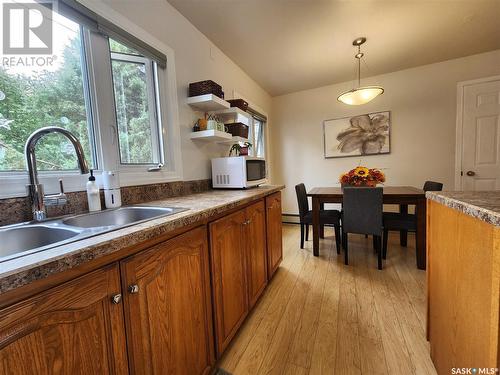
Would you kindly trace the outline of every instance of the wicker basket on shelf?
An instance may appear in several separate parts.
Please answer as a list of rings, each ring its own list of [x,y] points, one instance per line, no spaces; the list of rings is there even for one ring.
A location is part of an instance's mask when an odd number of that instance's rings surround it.
[[[248,108],[248,102],[242,99],[234,99],[230,100],[227,100],[227,102],[229,102],[231,106],[232,107],[236,107],[241,109],[246,112]]]
[[[201,95],[212,94],[217,96],[223,99],[224,97],[224,92],[222,91],[222,87],[215,82],[211,80],[206,80],[204,81],[195,82],[189,84],[189,97],[197,96]]]
[[[242,123],[237,122],[239,123],[229,123],[224,125],[228,128],[228,132],[234,136],[238,136],[247,139],[249,130],[248,126]]]

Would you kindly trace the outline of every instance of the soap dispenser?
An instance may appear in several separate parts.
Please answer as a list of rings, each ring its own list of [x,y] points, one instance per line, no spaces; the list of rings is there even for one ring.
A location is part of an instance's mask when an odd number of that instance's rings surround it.
[[[121,194],[120,187],[119,176],[118,172],[114,171],[103,171],[102,174],[103,180],[103,184],[106,208],[116,208],[121,206]]]
[[[86,185],[87,197],[88,201],[89,211],[101,211],[101,204],[99,187],[93,174],[93,170],[90,170],[90,176]]]

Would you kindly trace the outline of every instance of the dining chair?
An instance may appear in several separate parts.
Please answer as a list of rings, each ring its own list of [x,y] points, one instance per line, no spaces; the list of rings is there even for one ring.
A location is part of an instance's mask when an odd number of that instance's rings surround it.
[[[443,183],[432,181],[425,181],[423,188],[424,192],[431,191],[442,191],[443,187]]]
[[[386,259],[387,255],[388,239],[389,231],[403,231],[416,232],[417,223],[416,214],[401,213],[389,212],[383,212],[383,224],[384,228],[383,243],[383,259]],[[432,181],[425,181],[423,188],[424,192],[431,191],[442,191],[443,187],[443,183]]]
[[[348,266],[348,234],[353,233],[358,234],[373,235],[375,247],[378,257],[378,269],[382,270],[382,246],[383,224],[382,216],[383,204],[383,188],[361,187],[344,187],[343,193],[342,236],[342,244],[344,249],[345,263]]]
[[[299,211],[300,225],[301,231],[300,248],[304,249],[304,235],[307,242],[309,238],[309,225],[312,225],[313,219],[312,210],[309,209],[309,205],[305,184],[301,183],[295,186],[295,188]],[[341,242],[340,229],[341,225],[340,220],[341,215],[339,210],[320,210],[320,225],[333,225],[335,232],[335,237],[337,253],[340,253]]]

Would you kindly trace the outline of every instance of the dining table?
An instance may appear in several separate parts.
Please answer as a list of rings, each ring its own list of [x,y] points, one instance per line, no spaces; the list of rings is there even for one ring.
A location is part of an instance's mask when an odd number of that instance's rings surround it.
[[[426,270],[426,203],[425,192],[421,189],[409,186],[383,186],[383,203],[399,205],[399,211],[402,213],[408,213],[408,205],[415,205],[416,225],[416,259],[417,269]],[[319,246],[320,238],[324,238],[324,226],[320,224],[320,211],[326,203],[342,203],[343,191],[341,187],[316,187],[310,190],[307,195],[312,198],[313,232],[313,256],[319,256]],[[400,245],[406,247],[407,245],[407,231],[400,231]]]

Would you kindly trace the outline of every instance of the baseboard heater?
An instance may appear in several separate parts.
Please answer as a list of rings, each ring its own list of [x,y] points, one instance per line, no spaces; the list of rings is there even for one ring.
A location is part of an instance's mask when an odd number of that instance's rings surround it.
[[[291,214],[283,213],[282,216],[282,223],[287,224],[295,224],[299,225],[300,223],[299,215],[297,214]],[[327,224],[324,225],[327,227],[333,226],[334,225]]]

